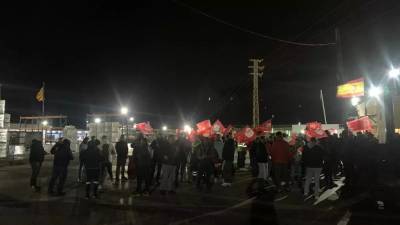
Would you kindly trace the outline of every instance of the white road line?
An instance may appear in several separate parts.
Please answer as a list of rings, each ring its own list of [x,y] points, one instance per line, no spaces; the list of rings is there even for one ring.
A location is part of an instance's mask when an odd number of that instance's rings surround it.
[[[347,225],[349,223],[351,215],[351,212],[349,211],[348,210],[337,224],[338,225]]]
[[[274,202],[282,201],[283,200],[289,197],[287,196],[289,195],[286,195],[279,198],[275,199],[274,198]]]
[[[225,209],[217,211],[204,214],[186,219],[170,223],[170,225],[176,225],[185,224],[197,219],[209,216],[213,216],[222,214],[234,209],[239,208],[241,207],[249,204],[252,203],[255,198],[256,197],[253,197],[242,202]]]

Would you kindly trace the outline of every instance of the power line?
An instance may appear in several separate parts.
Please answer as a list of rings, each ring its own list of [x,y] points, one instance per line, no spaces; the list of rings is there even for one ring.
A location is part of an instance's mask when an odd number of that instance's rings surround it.
[[[329,43],[305,43],[286,40],[271,36],[260,33],[241,26],[237,25],[231,23],[211,15],[204,12],[187,4],[177,0],[173,0],[175,3],[183,7],[187,8],[200,15],[204,16],[217,22],[225,25],[240,31],[251,34],[255,36],[256,36],[274,41],[283,43],[288,44],[300,46],[314,47],[318,47],[331,46],[337,44],[333,42]]]

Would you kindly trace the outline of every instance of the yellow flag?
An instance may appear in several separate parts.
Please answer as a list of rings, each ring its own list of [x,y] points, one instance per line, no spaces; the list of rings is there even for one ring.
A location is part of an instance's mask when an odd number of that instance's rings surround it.
[[[349,98],[361,96],[364,96],[364,79],[362,78],[354,80],[353,80],[346,83],[337,87],[337,97],[340,98]]]
[[[37,92],[36,96],[36,100],[39,102],[43,102],[45,99],[45,94],[44,87],[40,87],[42,88]]]

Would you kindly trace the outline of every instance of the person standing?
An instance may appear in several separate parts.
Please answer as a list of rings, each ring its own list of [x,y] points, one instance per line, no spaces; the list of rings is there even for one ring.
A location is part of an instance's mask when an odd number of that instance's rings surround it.
[[[215,177],[215,183],[221,179],[222,169],[222,155],[224,144],[224,142],[222,138],[221,139],[221,135],[217,134],[213,144],[214,144],[214,149],[215,149],[217,153],[217,157],[216,161],[214,177]]]
[[[179,182],[183,182],[186,174],[186,167],[188,155],[191,149],[191,145],[189,141],[186,139],[184,135],[181,135],[178,140],[177,143],[177,164],[176,177],[175,182],[177,187],[179,183]]]
[[[107,136],[102,136],[101,145],[101,149],[100,147],[102,158],[103,156],[103,161],[101,169],[100,184],[100,188],[102,188],[102,186],[104,183],[106,175],[107,172],[112,183],[113,182],[112,165],[113,158],[116,154],[114,146],[110,143],[108,141]]]
[[[233,165],[235,149],[235,142],[233,138],[231,133],[229,133],[224,144],[222,155],[223,165],[222,173],[223,177],[223,181],[222,186],[226,187],[231,186],[233,179]]]
[[[149,150],[148,143],[146,138],[144,138],[142,134],[140,134],[134,144],[133,160],[134,160],[136,166],[137,178],[137,184],[136,191],[135,195],[140,195],[148,196],[150,193],[150,182],[151,176],[150,178],[151,166],[151,155]],[[142,186],[143,180],[145,183],[145,188],[146,189],[142,190]]]
[[[55,183],[58,179],[57,191],[57,195],[61,196],[65,195],[65,192],[63,192],[63,188],[67,177],[68,166],[70,161],[74,159],[73,158],[72,152],[70,146],[70,142],[68,139],[64,139],[62,143],[63,144],[55,144],[59,146],[56,146],[51,149],[51,154],[55,155],[54,156],[53,169],[51,178],[49,183],[48,192],[50,194],[54,194],[54,189]]]
[[[199,169],[197,179],[197,188],[202,191],[202,183],[204,182],[206,185],[207,191],[211,191],[212,185],[211,178],[214,171],[214,163],[217,156],[215,155],[217,155],[216,151],[212,142],[209,138],[204,137],[202,141],[201,147],[197,153],[197,157],[199,160]]]
[[[314,178],[315,186],[314,191],[314,195],[315,199],[318,199],[320,190],[320,176],[322,169],[324,156],[324,152],[322,148],[317,144],[317,142],[316,138],[311,138],[310,142],[305,145],[304,148],[303,155],[302,157],[303,163],[306,169],[306,178],[304,188],[304,194],[305,198],[307,198],[309,194],[311,181],[313,177]]]
[[[287,186],[288,182],[288,176],[290,157],[291,159],[290,149],[289,145],[283,138],[283,136],[281,132],[277,132],[276,135],[275,140],[272,145],[271,150],[271,155],[273,166],[274,179],[279,191],[281,191],[283,186]]]
[[[269,158],[265,143],[263,142],[262,141],[260,137],[257,137],[254,142],[253,142],[251,151],[255,153],[255,158],[258,168],[258,173],[257,178],[260,182],[264,183],[267,182],[269,172],[268,171],[268,158]]]
[[[117,159],[116,172],[115,181],[117,184],[120,180],[120,175],[123,182],[127,180],[127,177],[125,177],[125,169],[126,163],[128,156],[128,145],[127,143],[124,135],[121,135],[120,138],[121,139],[117,142],[115,147],[117,155]]]
[[[151,184],[153,181],[154,175],[155,177],[155,183],[156,185],[160,185],[160,180],[162,165],[162,159],[161,148],[162,142],[167,141],[160,135],[162,134],[158,134],[156,138],[156,139],[151,142],[150,147],[151,148],[153,152],[152,162],[151,179],[152,177]]]
[[[93,196],[98,199],[98,190],[100,171],[101,164],[103,159],[100,153],[100,149],[99,148],[100,142],[99,140],[95,140],[89,145],[87,150],[86,150],[81,154],[80,158],[83,163],[85,168],[86,168],[86,198],[89,199],[91,198],[91,192],[93,192]],[[92,189],[93,191],[90,190]]]
[[[175,139],[172,135],[168,137],[168,141],[167,142],[163,142],[161,146],[162,158],[162,171],[163,175],[161,181],[160,188],[160,192],[163,196],[164,195],[168,192],[170,194],[175,194],[175,185],[174,185],[176,174],[176,153],[177,149]]]
[[[33,139],[30,148],[30,152],[29,161],[31,166],[32,172],[31,176],[30,183],[32,189],[38,192],[40,191],[40,187],[37,183],[37,178],[39,174],[44,157],[47,154],[44,149],[42,144],[40,140]]]
[[[78,178],[78,182],[82,182],[83,165],[82,156],[82,155],[88,148],[89,137],[85,137],[79,147],[79,163]]]

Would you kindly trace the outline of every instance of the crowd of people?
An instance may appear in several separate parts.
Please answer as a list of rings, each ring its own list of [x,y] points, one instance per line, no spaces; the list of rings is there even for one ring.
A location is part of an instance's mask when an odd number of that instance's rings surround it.
[[[351,187],[356,186],[362,170],[368,171],[368,159],[357,156],[372,150],[378,143],[371,133],[359,133],[355,136],[346,129],[340,136],[326,132],[326,137],[321,139],[300,137],[289,142],[284,134],[280,132],[266,136],[261,134],[253,141],[245,145],[237,143],[233,137],[232,133],[210,137],[196,136],[194,141],[190,142],[184,134],[179,136],[159,134],[151,140],[139,133],[131,145],[133,151],[132,155],[128,154],[129,150],[126,138],[123,134],[116,144],[110,143],[108,138],[104,136],[99,140],[95,137],[85,138],[79,146],[79,159],[78,182],[86,184],[86,198],[98,198],[107,176],[115,186],[130,179],[136,179],[136,190],[132,191],[134,196],[149,196],[157,187],[161,195],[174,195],[180,184],[185,182],[190,183],[199,191],[211,192],[214,185],[219,184],[228,189],[234,181],[235,170],[244,170],[247,152],[249,154],[251,174],[254,178],[253,182],[258,183],[260,187],[275,186],[278,192],[289,192],[296,188],[308,199],[312,194],[317,199],[321,191],[320,179],[323,173],[323,182],[328,189],[336,186],[334,179],[340,176],[346,176],[346,186]],[[65,195],[64,186],[67,177],[69,164],[73,157],[69,139],[60,139],[52,148],[50,153],[54,155],[53,169],[48,188],[48,193],[52,195]],[[46,153],[41,142],[33,139],[30,151],[30,162],[32,169],[31,186],[36,192],[41,190],[36,180]],[[112,170],[114,160],[116,164],[115,177]],[[56,193],[54,189],[57,182]]]

